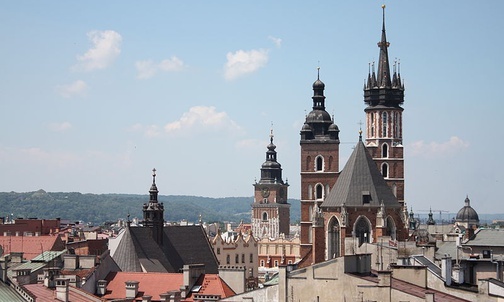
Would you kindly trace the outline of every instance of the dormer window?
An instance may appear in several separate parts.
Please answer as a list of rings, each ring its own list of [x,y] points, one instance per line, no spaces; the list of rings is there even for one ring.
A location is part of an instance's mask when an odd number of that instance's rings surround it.
[[[365,204],[370,204],[371,200],[372,200],[371,195],[369,191],[362,191],[362,203]]]

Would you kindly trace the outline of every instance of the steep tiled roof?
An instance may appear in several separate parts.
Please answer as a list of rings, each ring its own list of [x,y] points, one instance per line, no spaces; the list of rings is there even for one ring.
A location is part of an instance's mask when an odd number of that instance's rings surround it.
[[[326,198],[320,207],[333,207],[345,205],[348,206],[363,206],[363,195],[370,195],[369,203],[365,206],[379,206],[383,202],[386,207],[401,207],[392,191],[385,181],[368,151],[361,140],[359,141],[341,173],[335,185]]]
[[[38,255],[45,251],[60,251],[64,250],[64,245],[59,236],[0,236],[0,244],[4,251],[4,255],[13,252],[24,252],[23,256],[26,260],[30,260],[34,258]]]
[[[205,271],[208,273],[218,273],[218,266],[217,261],[209,242],[201,226],[167,226],[163,228],[163,245],[158,245],[153,239],[150,228],[146,227],[129,227],[125,232],[117,248],[113,258],[121,269],[122,271],[137,272],[145,271],[150,272],[180,272],[184,265],[189,264],[205,264]]]
[[[22,286],[25,289],[35,297],[37,302],[52,302],[59,301],[55,296],[55,290],[48,288],[42,284],[27,284]],[[69,286],[68,302],[98,302],[102,301],[98,298],[80,289],[76,288],[72,286]]]
[[[106,276],[107,284],[107,289],[106,293],[102,298],[107,300],[125,298],[125,282],[130,281],[139,281],[137,298],[147,295],[152,296],[153,301],[160,301],[160,294],[175,290],[179,290],[183,283],[183,273],[160,273],[156,272],[152,273],[130,272],[111,272]],[[190,296],[182,301],[193,301],[195,295],[203,295],[220,296],[221,298],[228,297],[235,295],[234,291],[216,274],[205,274],[200,277],[194,286],[202,286],[196,293],[190,293]]]
[[[467,246],[480,246],[484,247],[486,246],[490,247],[493,246],[504,247],[504,230],[496,229],[479,229],[476,233],[474,238],[462,245]]]
[[[106,280],[108,281],[106,294],[102,298],[107,300],[125,298],[125,281],[139,281],[138,287],[139,296],[148,295],[152,296],[152,300],[160,301],[160,294],[173,290],[179,290],[181,285],[183,284],[183,273],[152,273],[130,272],[112,272],[107,275]]]

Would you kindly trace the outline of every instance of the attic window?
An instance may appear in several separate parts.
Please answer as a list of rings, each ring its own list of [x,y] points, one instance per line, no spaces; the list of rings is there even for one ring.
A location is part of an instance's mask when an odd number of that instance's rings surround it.
[[[362,203],[365,204],[370,204],[370,203],[372,199],[369,191],[362,191]]]
[[[200,285],[196,285],[191,288],[191,292],[195,293],[199,292],[202,286]]]

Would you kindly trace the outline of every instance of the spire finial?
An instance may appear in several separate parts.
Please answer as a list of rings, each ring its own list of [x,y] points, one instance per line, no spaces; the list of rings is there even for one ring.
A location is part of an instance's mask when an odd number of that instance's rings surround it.
[[[157,169],[153,168],[152,172],[153,180],[154,185],[155,184],[156,170]]]
[[[271,122],[270,135],[270,142],[273,143],[273,136],[274,138],[273,131],[273,122]]]
[[[320,66],[318,66],[317,69],[317,80],[319,80],[320,70]]]

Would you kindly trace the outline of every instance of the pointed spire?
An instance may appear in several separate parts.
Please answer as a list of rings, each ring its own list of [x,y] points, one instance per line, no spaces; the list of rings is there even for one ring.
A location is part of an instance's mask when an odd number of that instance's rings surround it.
[[[382,33],[381,40],[378,44],[380,51],[378,71],[378,83],[379,87],[391,87],[390,69],[389,65],[388,56],[388,52],[387,48],[388,48],[390,44],[386,39],[385,22],[385,5],[382,5],[383,12],[383,16]]]
[[[152,170],[153,182],[149,191],[150,195],[150,202],[157,202],[158,190],[155,182],[156,174],[156,170],[155,168]]]

